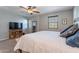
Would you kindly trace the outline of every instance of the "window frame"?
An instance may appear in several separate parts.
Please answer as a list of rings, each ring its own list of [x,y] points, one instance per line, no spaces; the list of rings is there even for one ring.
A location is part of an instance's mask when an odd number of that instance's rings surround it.
[[[52,29],[58,29],[58,19],[58,15],[54,15],[56,16],[48,16],[48,29]],[[49,18],[53,18],[51,17],[57,17],[57,21],[55,22],[56,21],[52,22],[53,21],[50,22],[49,19]],[[56,22],[57,26],[56,28],[55,27],[55,26],[52,28],[50,28],[49,22],[50,23],[51,23],[55,24]]]

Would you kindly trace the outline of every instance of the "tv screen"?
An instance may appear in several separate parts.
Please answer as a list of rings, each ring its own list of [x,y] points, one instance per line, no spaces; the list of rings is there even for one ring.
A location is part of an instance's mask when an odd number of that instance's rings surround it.
[[[23,23],[11,22],[9,22],[9,29],[22,29],[23,25]]]

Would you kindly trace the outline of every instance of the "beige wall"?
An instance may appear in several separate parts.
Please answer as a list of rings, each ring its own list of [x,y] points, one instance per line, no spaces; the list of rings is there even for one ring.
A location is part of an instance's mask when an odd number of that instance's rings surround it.
[[[26,26],[24,26],[28,24],[25,22],[27,19],[17,14],[18,13],[10,12],[10,11],[3,8],[0,8],[0,41],[4,40],[9,39],[9,22],[19,22],[23,23],[23,31],[26,32],[27,32],[26,29],[27,31],[27,27]]]
[[[73,11],[72,10],[68,10],[66,11],[59,12],[55,13],[52,13],[44,15],[41,15],[40,17],[40,21],[39,30],[51,30],[60,31],[64,28],[69,26],[69,25],[73,24]],[[59,19],[58,20],[58,29],[48,29],[48,16],[55,16],[53,15],[58,15]],[[67,18],[67,24],[65,25],[62,24],[62,22],[64,18]]]
[[[45,14],[37,16],[32,17],[29,19],[33,21],[34,20],[38,21],[37,30],[38,31],[49,30],[56,31],[60,31],[65,28],[72,24],[73,24],[73,10],[65,10],[67,11],[63,11],[52,13],[54,12],[47,14]],[[58,23],[58,29],[48,29],[48,16],[55,16],[53,15],[58,15],[59,16]],[[65,18],[67,18],[67,24],[65,25],[62,24],[62,20]],[[30,24],[31,24],[31,23],[30,22]],[[30,31],[31,33],[31,30]]]

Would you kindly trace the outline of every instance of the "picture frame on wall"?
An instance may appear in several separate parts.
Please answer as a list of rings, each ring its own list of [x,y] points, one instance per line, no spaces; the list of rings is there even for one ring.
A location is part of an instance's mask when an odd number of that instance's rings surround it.
[[[63,18],[62,20],[62,24],[65,25],[67,24],[67,18]]]

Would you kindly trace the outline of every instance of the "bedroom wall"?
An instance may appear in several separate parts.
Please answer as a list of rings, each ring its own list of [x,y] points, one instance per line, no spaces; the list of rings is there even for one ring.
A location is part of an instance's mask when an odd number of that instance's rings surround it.
[[[39,30],[47,30],[60,31],[65,28],[72,24],[73,24],[73,10],[68,10],[66,11],[62,11],[54,13],[50,13],[48,14],[42,15],[38,18],[40,18]],[[53,15],[58,15],[59,19],[58,20],[58,29],[48,29],[48,16],[55,16]],[[64,19],[67,18],[67,24],[65,25],[62,24],[63,19]]]
[[[22,17],[18,15],[16,14],[18,13],[14,14],[13,12],[6,11],[8,10],[0,9],[0,41],[3,40],[5,40],[9,38],[9,22],[23,22],[23,26],[25,27],[23,27],[24,33],[27,27],[25,26],[24,25],[28,25],[26,23],[27,21],[26,20],[28,19]],[[26,21],[26,22],[25,22],[25,21]]]
[[[73,9],[69,10],[65,10],[65,11],[54,12],[50,13],[37,16],[34,16],[28,19],[31,21],[32,20],[33,21],[34,20],[38,21],[38,28],[37,26],[38,30],[37,31],[49,30],[54,31],[61,31],[65,28],[72,24],[73,24]],[[59,15],[58,24],[58,29],[48,29],[48,16],[54,16],[55,15]],[[65,18],[67,18],[67,24],[65,25],[62,24],[62,20]],[[31,24],[31,23],[30,22],[30,24]],[[31,33],[31,30],[30,31]]]

